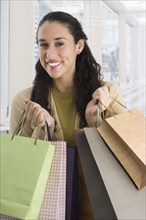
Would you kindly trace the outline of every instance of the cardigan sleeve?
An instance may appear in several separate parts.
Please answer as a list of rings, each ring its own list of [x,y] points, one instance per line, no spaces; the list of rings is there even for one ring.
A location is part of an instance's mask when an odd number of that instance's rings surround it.
[[[105,112],[105,118],[107,118],[113,116],[114,113],[115,115],[123,112],[126,111],[125,103],[122,93],[119,88],[115,85],[110,83],[105,83],[105,84],[108,88],[110,94],[111,102],[108,108]]]
[[[26,99],[30,99],[31,92],[31,88],[27,89],[18,93],[13,100],[11,105],[10,118],[10,133],[14,133],[15,130],[18,125],[19,122],[21,117],[24,110],[25,101]],[[26,120],[25,125],[26,126],[25,129],[24,133],[22,135],[24,136],[31,137],[33,132],[33,129],[31,127],[31,123]]]

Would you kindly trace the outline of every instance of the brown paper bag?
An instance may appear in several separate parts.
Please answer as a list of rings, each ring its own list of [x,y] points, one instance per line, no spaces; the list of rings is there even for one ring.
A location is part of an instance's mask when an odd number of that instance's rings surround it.
[[[145,125],[145,116],[136,108],[134,108],[129,110],[115,116],[105,119],[105,120],[97,129],[100,134],[111,150],[120,162],[131,178],[138,188],[139,189],[143,188],[146,184],[146,145],[145,138],[146,140]]]

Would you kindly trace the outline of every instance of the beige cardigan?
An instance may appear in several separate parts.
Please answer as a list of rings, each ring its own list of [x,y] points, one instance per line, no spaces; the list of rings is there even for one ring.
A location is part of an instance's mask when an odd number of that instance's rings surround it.
[[[11,106],[10,119],[10,133],[13,133],[18,124],[20,118],[24,110],[24,106],[25,102],[26,99],[30,99],[32,90],[32,86],[31,88],[26,89],[18,93],[14,99]],[[52,115],[56,122],[55,132],[51,134],[52,138],[52,140],[64,140],[64,136],[61,127],[60,120],[59,120],[55,104],[53,98],[52,93],[50,97],[51,101],[51,103],[48,97],[49,105],[49,107],[52,111]],[[110,95],[110,96],[118,101],[123,104],[123,99],[121,94],[116,86],[108,82],[109,83],[106,82],[105,84],[108,88]],[[33,127],[31,123],[31,121],[26,121],[25,126],[25,132],[22,133],[23,136],[32,137],[34,137],[36,130],[37,129]],[[120,113],[126,110],[125,109],[125,108],[120,105],[119,103],[112,99],[109,107],[113,107],[112,108],[116,114]],[[40,139],[44,139],[45,135],[45,132],[43,127],[41,130],[38,138]],[[77,113],[75,123],[75,129],[78,129],[79,127],[79,116]],[[104,117],[107,118],[113,115],[109,112],[107,109],[104,113]]]

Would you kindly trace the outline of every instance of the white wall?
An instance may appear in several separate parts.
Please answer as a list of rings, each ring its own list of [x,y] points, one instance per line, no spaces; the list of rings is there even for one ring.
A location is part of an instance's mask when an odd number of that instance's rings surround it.
[[[9,75],[9,100],[10,106],[12,100],[17,93],[22,90],[26,88],[31,86],[34,76],[34,50],[35,42],[34,29],[35,21],[34,23],[35,17],[35,1],[31,0],[32,1],[20,0],[22,1],[14,0],[10,2],[10,52]]]
[[[0,59],[0,118],[4,118],[7,116],[8,100],[8,75],[9,67],[8,63],[9,59],[9,1],[1,1],[0,4],[0,56],[1,54]]]

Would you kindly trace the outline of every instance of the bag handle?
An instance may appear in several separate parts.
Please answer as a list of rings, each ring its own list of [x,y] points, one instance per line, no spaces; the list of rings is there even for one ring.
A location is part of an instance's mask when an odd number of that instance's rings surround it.
[[[109,107],[108,105],[108,107],[103,104],[100,100],[98,100],[105,108],[107,110],[116,118],[115,116],[116,114],[112,106]],[[116,99],[110,96],[110,98],[117,102],[117,103],[126,109],[130,112],[131,112],[128,108]],[[91,112],[92,124],[94,128],[95,125],[94,114],[92,110]],[[101,114],[100,110],[97,105],[96,113],[97,111],[97,116],[99,119],[100,121]],[[100,125],[101,123],[100,124],[101,121],[97,124]]]
[[[47,135],[47,141],[51,141],[52,140],[49,127],[47,121],[45,119],[45,131]]]
[[[122,106],[126,109],[129,110],[128,108],[116,99],[111,96],[109,97],[112,99]]]
[[[13,140],[14,136],[17,135],[20,130],[21,128],[22,130],[26,121],[26,117],[24,117],[25,113],[25,110],[24,110],[21,116],[17,126],[12,135],[11,140]],[[46,139],[47,141],[51,141],[51,137],[49,127],[47,122],[45,119],[45,127]],[[40,132],[40,128],[37,128],[37,131],[35,137],[34,144],[36,145],[38,137]]]
[[[18,134],[18,133],[22,127],[23,124],[24,126],[26,118],[24,118],[25,110],[24,110],[21,116],[15,129],[12,135],[11,140],[13,140],[14,136]]]

